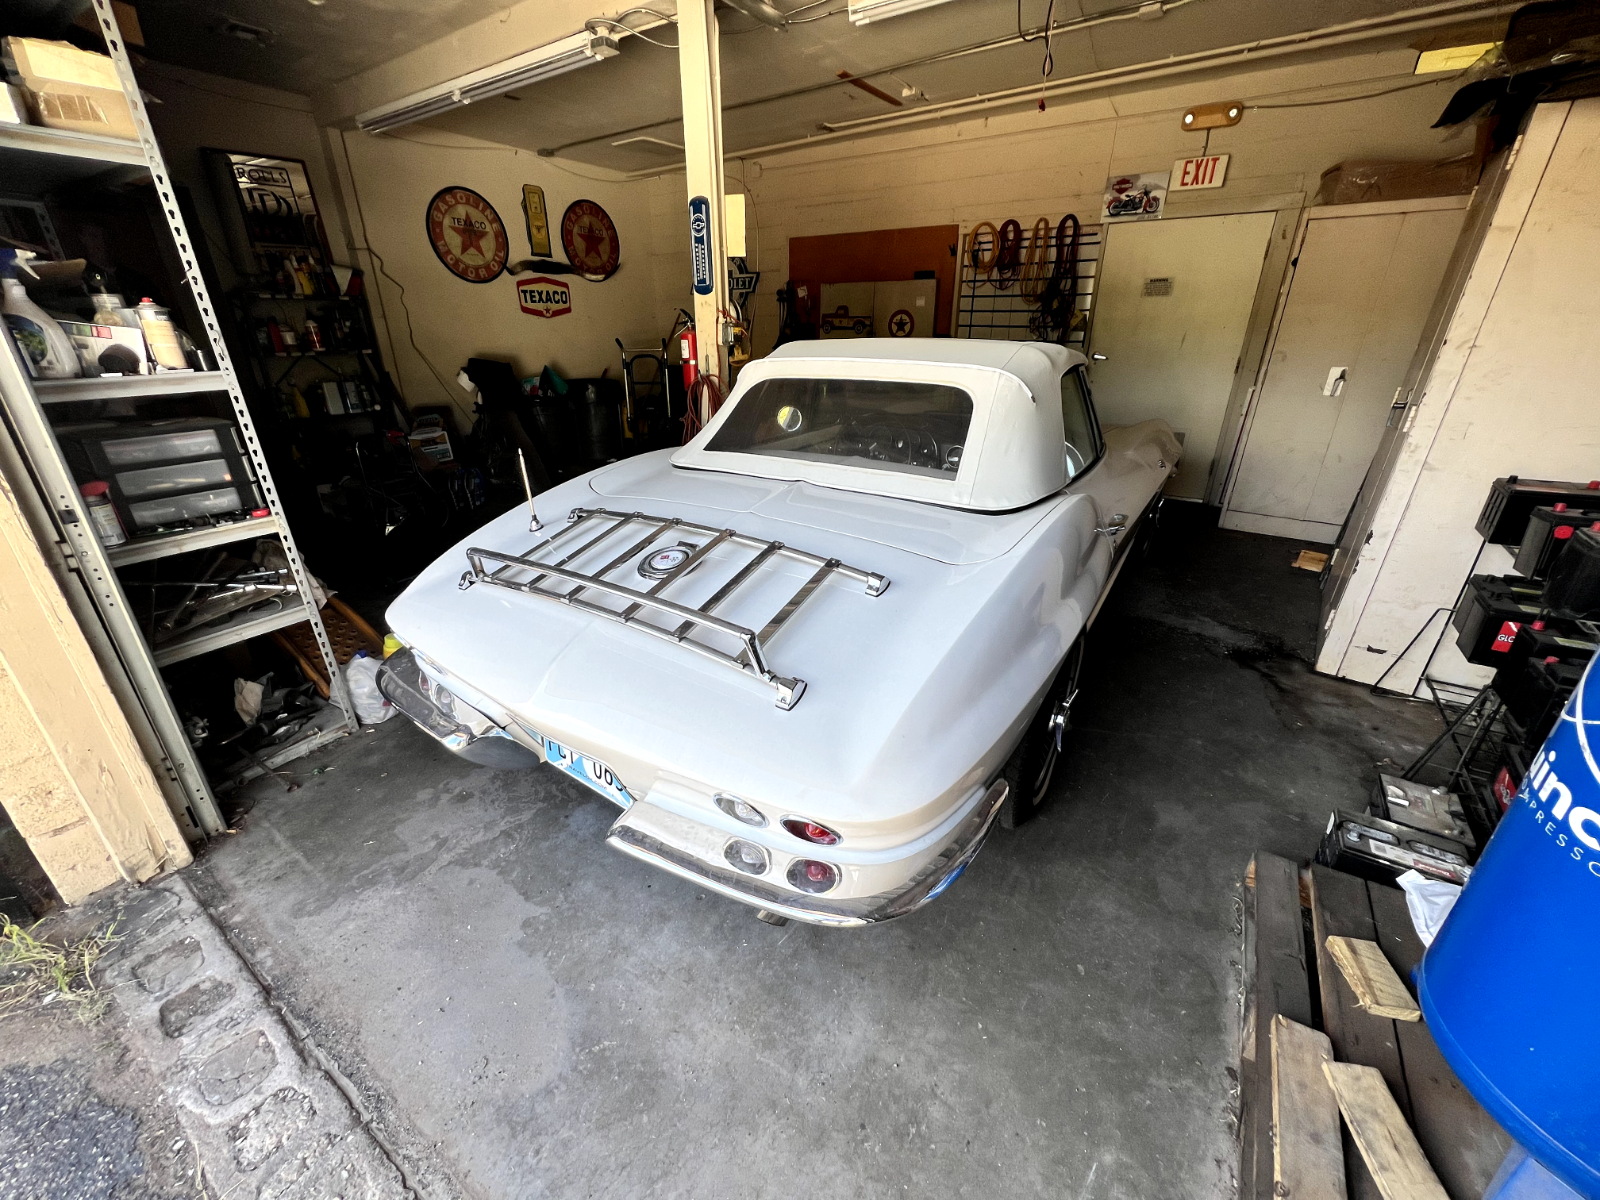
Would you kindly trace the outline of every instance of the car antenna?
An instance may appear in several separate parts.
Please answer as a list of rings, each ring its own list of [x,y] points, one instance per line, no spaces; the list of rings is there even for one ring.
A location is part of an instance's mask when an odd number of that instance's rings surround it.
[[[543,527],[537,515],[523,451],[519,447],[518,452],[519,467],[529,507],[530,519],[529,532],[536,533],[541,531]]]

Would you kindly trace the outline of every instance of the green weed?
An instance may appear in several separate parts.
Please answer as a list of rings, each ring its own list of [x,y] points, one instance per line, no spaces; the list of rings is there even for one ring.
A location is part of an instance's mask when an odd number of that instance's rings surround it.
[[[0,1020],[32,1007],[55,1003],[64,1003],[79,1021],[90,1024],[104,1014],[110,999],[96,984],[93,973],[101,957],[117,939],[114,923],[76,942],[60,946],[34,936],[37,924],[26,929],[0,916]]]

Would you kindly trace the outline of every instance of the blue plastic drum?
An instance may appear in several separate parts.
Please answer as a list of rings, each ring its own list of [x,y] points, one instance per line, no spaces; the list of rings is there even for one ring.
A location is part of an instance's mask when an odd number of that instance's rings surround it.
[[[1582,1196],[1600,1198],[1600,679],[1592,662],[1418,970],[1419,1003],[1442,1053],[1468,1089],[1517,1142]]]

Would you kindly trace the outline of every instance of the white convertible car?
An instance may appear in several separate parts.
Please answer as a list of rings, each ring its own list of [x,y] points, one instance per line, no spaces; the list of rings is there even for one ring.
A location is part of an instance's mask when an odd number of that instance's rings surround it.
[[[425,570],[387,612],[404,649],[385,661],[379,687],[405,714],[461,757],[497,768],[548,763],[575,776],[621,809],[606,838],[617,849],[758,910],[763,919],[853,927],[905,915],[941,894],[974,858],[993,822],[1021,824],[1047,792],[1075,691],[1084,635],[1181,451],[1162,422],[1101,430],[1090,399],[1083,354],[1052,344],[919,339],[792,343],[745,367],[726,405],[689,445],[620,461],[554,488],[488,524]]]

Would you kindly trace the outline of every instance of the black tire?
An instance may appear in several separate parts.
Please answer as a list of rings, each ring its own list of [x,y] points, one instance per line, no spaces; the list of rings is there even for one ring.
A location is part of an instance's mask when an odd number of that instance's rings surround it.
[[[1085,637],[1081,634],[1067,655],[1018,746],[1001,772],[1010,787],[999,814],[1001,826],[1010,829],[1025,823],[1034,816],[1048,793],[1062,748],[1051,721],[1059,709],[1068,708],[1076,695],[1084,656]],[[1063,732],[1071,727],[1063,712]]]

